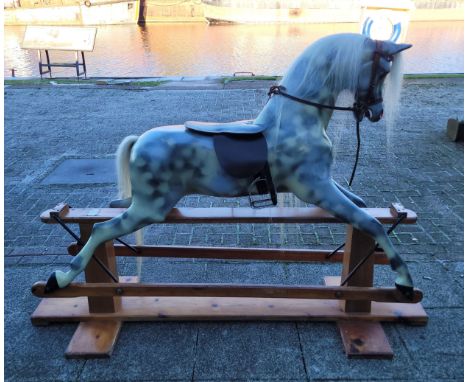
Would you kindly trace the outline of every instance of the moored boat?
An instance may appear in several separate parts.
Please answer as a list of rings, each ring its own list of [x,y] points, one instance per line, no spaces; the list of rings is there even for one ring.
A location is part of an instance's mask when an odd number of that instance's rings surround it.
[[[37,1],[21,0],[21,2],[14,0],[15,1],[5,2],[4,17],[4,25],[93,25],[124,24],[135,23],[138,21],[140,0],[86,0],[77,2],[64,0],[59,1],[53,0],[41,0]]]
[[[269,0],[202,0],[205,17],[210,23],[329,23],[355,23],[360,21],[363,6],[363,2],[359,0],[280,0],[273,1]],[[419,21],[464,20],[464,0],[429,1],[425,0],[414,0],[415,9],[411,12],[411,20]],[[385,8],[391,6],[392,1],[375,1],[375,6],[382,2]]]

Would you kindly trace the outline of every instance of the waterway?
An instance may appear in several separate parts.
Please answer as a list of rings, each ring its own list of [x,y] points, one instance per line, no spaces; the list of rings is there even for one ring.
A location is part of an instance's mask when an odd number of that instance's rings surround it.
[[[230,75],[239,71],[248,71],[260,75],[282,75],[295,57],[316,39],[329,34],[347,32],[358,32],[358,24],[307,24],[285,25],[209,25],[202,23],[180,24],[116,25],[99,27],[94,51],[86,54],[88,76],[99,77],[201,76],[214,75]],[[405,73],[464,73],[463,41],[464,43],[464,23],[460,22],[416,22],[410,23],[406,41],[413,44],[413,48],[405,52]],[[20,47],[24,32],[24,27],[5,26],[4,31],[4,76],[11,76],[11,68],[15,68],[15,75],[19,77],[38,77],[37,52],[24,50]],[[73,59],[73,53],[51,52],[51,59],[60,62]],[[54,68],[54,76],[74,76],[73,69],[65,68]]]

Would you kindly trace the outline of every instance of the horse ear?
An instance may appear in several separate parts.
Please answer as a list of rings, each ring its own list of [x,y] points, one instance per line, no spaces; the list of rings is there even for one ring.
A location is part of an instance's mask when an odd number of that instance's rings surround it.
[[[399,53],[412,47],[412,44],[395,44],[395,46],[396,50],[390,53],[393,55]]]
[[[410,44],[396,44],[392,42],[388,41],[384,41],[383,44],[382,48],[382,52],[392,56],[412,47],[412,45]]]

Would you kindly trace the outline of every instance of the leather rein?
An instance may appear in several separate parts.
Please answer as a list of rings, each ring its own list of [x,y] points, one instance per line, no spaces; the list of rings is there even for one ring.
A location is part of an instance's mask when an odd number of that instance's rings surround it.
[[[356,150],[355,161],[348,185],[351,188],[358,162],[361,142],[360,137],[360,123],[368,111],[369,106],[382,102],[382,98],[375,99],[373,94],[376,84],[376,77],[380,59],[382,55],[380,51],[381,41],[376,41],[376,49],[374,50],[372,67],[371,78],[365,101],[363,101],[358,98],[352,107],[345,107],[322,104],[297,97],[286,92],[286,88],[283,86],[275,85],[270,87],[268,94],[270,99],[273,95],[279,95],[292,100],[296,102],[322,109],[328,109],[342,111],[352,111],[356,121],[356,126],[357,146]]]

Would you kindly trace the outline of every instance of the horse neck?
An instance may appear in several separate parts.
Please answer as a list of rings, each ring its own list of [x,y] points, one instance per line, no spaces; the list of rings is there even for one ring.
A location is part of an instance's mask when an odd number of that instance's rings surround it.
[[[303,135],[316,134],[317,130],[326,131],[333,112],[331,109],[321,108],[304,104],[284,97],[280,95],[275,95],[270,100],[254,122],[257,124],[266,126],[265,133],[268,136],[276,136],[277,138],[283,136],[289,136],[292,134],[299,134]],[[315,97],[310,95],[306,100],[332,106],[335,106],[336,97],[333,93],[322,90],[316,93]],[[288,90],[288,93],[294,95],[294,93]]]

